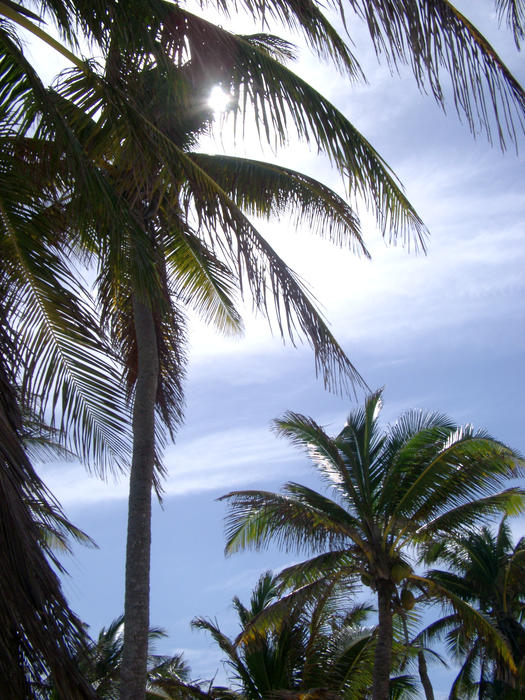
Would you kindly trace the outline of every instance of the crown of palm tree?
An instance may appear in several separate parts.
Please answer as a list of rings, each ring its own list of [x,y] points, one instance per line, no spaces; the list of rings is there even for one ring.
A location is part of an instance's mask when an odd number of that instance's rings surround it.
[[[306,450],[334,498],[297,483],[288,483],[280,494],[257,491],[236,491],[221,497],[230,505],[226,523],[226,553],[246,548],[259,548],[273,542],[288,550],[307,551],[316,556],[286,569],[280,575],[283,581],[299,584],[320,581],[338,571],[355,581],[358,577],[377,593],[379,614],[373,694],[374,700],[387,697],[392,643],[392,608],[399,595],[398,589],[425,588],[427,580],[415,572],[411,565],[410,550],[423,544],[467,532],[471,527],[498,513],[521,513],[525,506],[525,491],[517,486],[498,491],[510,479],[520,474],[519,455],[481,431],[455,426],[445,415],[409,411],[385,432],[380,425],[381,393],[377,392],[368,398],[363,408],[353,411],[342,431],[333,439],[313,419],[290,412],[275,423],[277,432]],[[501,653],[509,660],[509,646],[484,618],[465,606],[455,593],[442,587],[433,593],[445,596],[487,634],[491,634]]]

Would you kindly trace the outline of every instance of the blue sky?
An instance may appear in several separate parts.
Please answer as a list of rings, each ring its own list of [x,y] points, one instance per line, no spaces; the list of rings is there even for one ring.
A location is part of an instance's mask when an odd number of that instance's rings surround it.
[[[303,50],[295,70],[308,79],[352,120],[401,178],[409,198],[431,231],[428,256],[410,254],[401,246],[386,246],[369,215],[363,212],[364,236],[374,259],[367,261],[313,237],[305,230],[293,232],[289,220],[262,222],[259,226],[285,260],[304,277],[321,304],[333,332],[372,390],[384,386],[384,419],[391,422],[405,409],[416,407],[444,411],[460,423],[471,422],[525,453],[523,433],[525,252],[523,237],[525,179],[521,162],[511,150],[504,154],[481,136],[475,141],[450,107],[446,116],[429,97],[419,94],[408,71],[393,77],[384,65],[378,66],[360,25],[350,25],[370,84],[353,86]],[[252,318],[248,303],[245,338],[234,340],[221,339],[192,320],[185,424],[164,458],[168,471],[163,508],[154,508],[152,568],[152,624],[163,626],[170,636],[158,647],[167,653],[183,648],[196,676],[207,679],[222,671],[218,654],[204,633],[190,631],[189,622],[194,615],[217,618],[224,631],[235,634],[235,617],[229,602],[235,594],[245,599],[262,571],[286,565],[295,555],[274,551],[240,554],[225,560],[223,530],[224,505],[214,499],[234,488],[278,489],[287,479],[315,483],[308,460],[270,432],[270,421],[289,409],[310,415],[336,434],[356,399],[328,394],[315,376],[313,356],[306,345],[294,349],[270,334],[265,320]],[[88,532],[100,546],[97,550],[79,549],[66,563],[70,576],[63,581],[71,605],[95,632],[122,612],[127,483],[95,480],[79,464],[44,464],[40,471],[74,523]],[[498,32],[491,8],[472,3],[461,5],[523,82],[523,63],[506,32]],[[341,192],[341,184],[326,160],[294,142],[282,153],[265,152],[265,157],[312,174]],[[226,122],[220,138],[206,140],[201,150],[232,149]],[[240,155],[255,156],[253,134],[245,143],[239,133],[234,147]],[[446,692],[446,681],[436,674],[436,690]],[[525,522],[514,522],[516,534],[525,534]]]

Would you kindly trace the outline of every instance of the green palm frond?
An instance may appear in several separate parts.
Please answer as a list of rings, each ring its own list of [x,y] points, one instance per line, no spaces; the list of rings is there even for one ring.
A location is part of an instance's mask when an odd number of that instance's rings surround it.
[[[266,217],[283,215],[290,211],[294,227],[298,228],[303,224],[307,224],[312,232],[327,238],[336,245],[347,247],[370,258],[362,238],[358,220],[353,210],[345,201],[329,188],[314,179],[293,170],[274,164],[242,158],[218,155],[192,154],[192,158],[205,170],[242,210],[249,214]]]
[[[258,33],[247,35],[240,35],[243,39],[267,52],[278,61],[282,63],[286,63],[297,59],[297,48],[290,42],[276,35],[263,33]]]
[[[322,600],[321,605],[332,595],[339,577],[329,574],[302,586],[296,587],[288,594],[281,594],[276,600],[270,601],[244,624],[242,630],[235,640],[235,646],[249,644],[250,640],[255,640],[259,636],[278,629],[289,622],[289,619],[310,605]]]
[[[464,116],[472,132],[484,131],[491,142],[494,132],[504,149],[507,139],[515,144],[524,126],[525,93],[489,43],[471,23],[447,0],[415,0],[395,5],[384,0],[349,0],[349,5],[367,23],[377,54],[382,54],[395,66],[399,63],[409,64],[421,89],[428,85],[437,102],[444,104],[444,97],[442,71],[451,81],[454,105],[459,114]],[[338,4],[344,12],[344,3],[339,0]]]
[[[286,412],[282,419],[274,421],[274,429],[277,435],[285,437],[293,444],[303,449],[312,458],[324,479],[337,490],[341,486],[341,491],[348,490],[357,503],[360,497],[348,472],[347,467],[335,443],[314,420],[303,415],[291,412]]]
[[[408,675],[391,676],[390,683],[390,700],[417,700],[420,696],[420,691],[419,686],[415,677]]]
[[[519,455],[506,446],[494,440],[482,432],[474,433],[471,427],[455,428],[437,426],[420,431],[408,442],[398,457],[398,470],[404,477],[398,491],[401,497],[394,499],[393,517],[422,518],[428,521],[436,517],[445,509],[450,510],[477,499],[498,488],[520,471],[516,464]]]
[[[58,438],[66,435],[73,449],[98,468],[123,466],[126,462],[128,429],[125,399],[119,389],[119,378],[115,366],[104,357],[105,348],[88,294],[78,283],[78,274],[72,273],[59,249],[63,244],[63,218],[61,208],[45,201],[51,190],[45,188],[45,181],[38,186],[27,174],[32,165],[38,169],[38,162],[17,154],[16,141],[8,139],[0,142],[0,161],[2,236],[0,243],[9,289],[1,303],[8,303],[10,322],[18,335],[18,354],[24,359],[23,392],[34,412],[50,410],[54,420],[56,412],[60,413]],[[22,150],[23,155],[29,153],[27,141]]]
[[[356,630],[348,627],[344,627],[334,635],[330,643],[329,651],[331,659],[331,671],[345,697],[349,700],[360,700],[372,684],[372,672],[375,649],[375,639],[372,630],[368,629]]]
[[[247,689],[250,689],[253,698],[259,697],[259,694],[248,669],[240,657],[234,642],[222,633],[216,622],[214,623],[207,619],[198,617],[192,620],[191,626],[196,629],[204,630],[211,634],[212,638],[226,655],[228,664]]]
[[[55,502],[35,472],[24,449],[22,437],[22,417],[13,368],[6,364],[15,346],[7,324],[4,307],[0,305],[0,519],[3,525],[0,534],[0,555],[2,563],[2,574],[0,578],[0,619],[3,632],[0,638],[0,694],[5,697],[37,698],[39,683],[50,673],[54,675],[56,685],[64,696],[77,700],[92,698],[93,694],[80,673],[74,657],[85,648],[87,640],[81,623],[67,605],[55,570],[52,565],[58,562],[41,530],[42,526],[55,528],[62,538],[66,530],[73,531]]]
[[[281,587],[272,572],[268,570],[261,575],[251,595],[249,613],[252,617],[260,612],[278,598],[280,593]],[[243,607],[238,598],[233,598],[238,604],[238,609],[241,613],[239,617],[242,625],[247,624],[248,618],[242,619],[242,614]]]
[[[164,248],[168,273],[172,282],[174,295],[184,303],[193,308],[206,322],[211,324],[218,331],[228,335],[237,335],[243,333],[243,322],[235,306],[235,301],[237,294],[237,284],[229,268],[216,257],[194,232],[186,232],[172,229],[165,239]]]
[[[40,533],[44,549],[57,551],[63,553],[72,553],[69,540],[73,539],[78,543],[86,546],[97,547],[93,539],[69,520],[65,515],[59,505],[48,492],[46,499],[32,500],[28,502],[34,521]],[[63,572],[64,568],[56,558],[54,558],[55,565]]]
[[[230,504],[230,512],[226,521],[226,553],[231,554],[244,548],[260,549],[268,545],[271,540],[276,541],[288,551],[294,549],[321,549],[329,543],[331,547],[344,543],[347,532],[345,525],[331,519],[329,515],[290,496],[261,491],[245,491],[228,494],[217,500],[228,500]]]
[[[474,677],[475,667],[479,664],[480,658],[479,649],[478,645],[474,645],[470,650],[466,656],[458,674],[452,683],[449,695],[449,700],[459,700],[462,698],[473,698],[479,695],[479,686]]]
[[[2,0],[0,3],[0,15],[15,23],[36,37],[41,40],[75,65],[82,67],[83,61],[59,41],[45,31],[37,24],[33,20],[38,18],[32,13],[28,13],[24,8],[9,0]],[[74,34],[70,34],[71,39]]]
[[[436,535],[441,532],[455,533],[459,534],[485,522],[489,518],[505,513],[509,515],[520,515],[524,510],[525,506],[524,502],[525,490],[517,487],[504,490],[497,494],[483,498],[477,498],[474,503],[468,501],[438,516],[420,529],[420,533],[424,536],[429,535]]]
[[[344,428],[335,439],[334,443],[342,456],[348,476],[345,483],[346,500],[351,504],[354,500],[361,519],[365,518],[369,523],[372,516],[373,502],[377,497],[376,491],[381,488],[384,477],[384,469],[380,468],[384,438],[378,420],[382,405],[381,390],[368,395],[363,407],[354,409],[348,417]],[[348,485],[352,482],[352,490]]]
[[[273,0],[269,3],[264,0],[244,0],[240,4],[256,19],[263,17],[265,25],[270,18],[279,25],[284,25],[295,31],[303,33],[313,51],[336,66],[340,71],[344,72],[352,79],[362,79],[362,72],[357,60],[350,50],[348,46],[320,10],[320,3],[310,0],[299,2],[290,2],[290,0]],[[228,16],[231,11],[231,7],[226,0],[205,0],[200,4],[204,6],[209,4],[214,5]],[[189,32],[193,33],[193,28],[189,25],[194,16],[178,7],[176,12],[172,13],[186,19]]]
[[[525,38],[525,9],[522,0],[496,0],[496,6],[500,23],[505,19],[508,27],[512,30],[517,49],[519,49],[521,41]]]
[[[283,493],[292,497],[300,504],[318,513],[320,519],[324,520],[327,528],[333,527],[334,531],[345,532],[346,536],[354,542],[359,547],[364,547],[363,536],[363,524],[358,515],[350,510],[342,507],[337,503],[312,489],[296,483],[290,482],[283,487]]]
[[[350,583],[352,576],[358,576],[360,572],[360,562],[358,557],[354,555],[346,549],[339,551],[331,551],[312,557],[307,560],[287,566],[279,573],[277,579],[286,587],[299,587],[326,577],[332,572],[339,571],[345,571]]]
[[[437,577],[433,580],[437,591],[443,599],[447,601],[454,611],[458,619],[461,619],[462,631],[471,637],[474,632],[481,637],[508,666],[515,673],[516,667],[508,642],[499,630],[494,625],[487,615],[468,604],[445,585],[441,586],[437,581]],[[440,575],[440,578],[445,578]]]

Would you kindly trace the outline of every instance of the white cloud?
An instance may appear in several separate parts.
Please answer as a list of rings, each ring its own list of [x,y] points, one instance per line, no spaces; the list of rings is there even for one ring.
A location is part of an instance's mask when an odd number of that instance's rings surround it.
[[[206,436],[182,441],[167,449],[164,461],[169,475],[163,483],[165,497],[182,495],[219,489],[224,491],[241,485],[245,486],[261,481],[280,477],[284,463],[288,474],[294,472],[290,463],[301,457],[284,442],[277,439],[266,426],[255,428],[247,426],[214,432],[206,432]],[[128,494],[127,479],[103,481],[87,474],[80,464],[43,465],[40,472],[47,485],[64,507],[85,506],[126,499]]]

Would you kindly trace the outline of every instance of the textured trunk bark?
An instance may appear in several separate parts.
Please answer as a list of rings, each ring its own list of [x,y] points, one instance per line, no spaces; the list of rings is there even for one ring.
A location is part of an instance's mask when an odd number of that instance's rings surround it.
[[[433,688],[429,676],[428,676],[426,660],[423,652],[419,650],[418,655],[418,668],[421,682],[423,686],[425,694],[426,700],[435,700],[434,697]]]
[[[159,368],[158,350],[152,309],[135,298],[133,304],[134,321],[137,344],[138,368],[133,415],[133,451],[129,491],[125,586],[125,624],[120,696],[121,700],[144,700],[146,683],[149,618],[151,520],[151,495],[155,454],[155,405]]]
[[[393,585],[388,581],[383,580],[379,582],[377,590],[378,602],[378,632],[374,664],[373,675],[372,700],[389,700],[389,686],[392,651],[392,641],[393,635],[391,601],[393,590]]]

